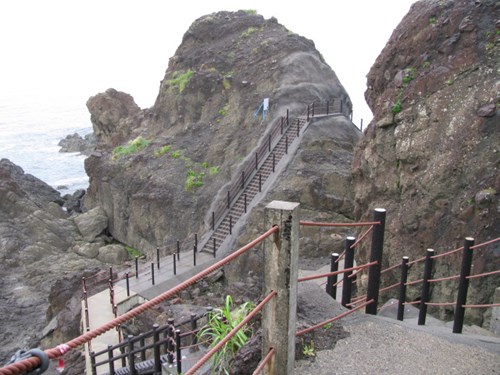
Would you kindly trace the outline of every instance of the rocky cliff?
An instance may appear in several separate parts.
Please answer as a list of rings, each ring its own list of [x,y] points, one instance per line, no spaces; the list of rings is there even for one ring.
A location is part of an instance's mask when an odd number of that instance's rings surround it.
[[[498,1],[440,0],[417,1],[395,30],[368,74],[368,87],[365,96],[374,114],[374,119],[369,126],[357,148],[353,164],[356,219],[370,218],[372,208],[384,206],[388,211],[385,255],[390,264],[399,263],[403,254],[415,259],[424,255],[427,248],[432,248],[439,253],[462,246],[465,236],[474,236],[477,244],[499,236],[499,203],[500,179],[498,173],[500,139],[498,109],[500,83],[498,73],[500,59],[498,41],[500,26],[497,16],[500,10]],[[473,274],[500,269],[500,247],[499,243],[475,252]],[[470,301],[474,303],[490,303],[494,287],[500,285],[499,275],[471,281]],[[459,272],[460,255],[436,259],[434,277],[449,276]],[[448,281],[434,285],[432,293],[435,301],[454,301],[456,281]],[[489,309],[473,309],[466,314],[476,323],[488,322]],[[450,318],[454,310],[450,307],[434,311],[442,317]],[[418,298],[418,290],[410,292],[414,298]]]
[[[87,104],[90,111],[98,148],[85,162],[86,170],[91,179],[85,203],[87,208],[101,206],[109,217],[109,231],[118,240],[148,253],[157,247],[162,247],[206,231],[210,213],[219,192],[237,174],[243,160],[252,153],[275,120],[289,112],[292,117],[302,112],[310,102],[343,99],[351,109],[348,96],[334,73],[315,48],[313,42],[288,30],[273,18],[267,20],[253,12],[238,11],[213,13],[196,20],[185,34],[182,42],[170,62],[159,88],[159,93],[153,108],[140,110],[129,95],[111,89],[90,98]],[[253,115],[264,98],[270,98],[270,109],[266,118]]]
[[[0,279],[0,337],[2,344],[0,348],[0,361],[5,362],[17,349],[37,347],[42,340],[44,347],[51,347],[79,335],[81,306],[80,297],[81,277],[99,269],[101,264],[75,254],[71,250],[74,245],[82,242],[82,238],[73,220],[61,207],[63,203],[59,193],[48,185],[32,176],[24,173],[22,169],[3,158],[0,163],[0,271],[2,275]]]

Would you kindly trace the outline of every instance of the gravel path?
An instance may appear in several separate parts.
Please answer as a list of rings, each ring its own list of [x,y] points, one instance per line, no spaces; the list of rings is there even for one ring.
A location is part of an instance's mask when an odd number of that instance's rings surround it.
[[[334,375],[390,374],[395,375],[417,374],[422,375],[460,374],[496,375],[500,374],[500,336],[477,335],[478,330],[471,330],[469,334],[464,326],[464,334],[453,334],[451,328],[446,326],[440,321],[428,319],[428,326],[418,326],[415,319],[410,318],[402,322],[385,317],[376,317],[357,312],[333,324],[340,324],[349,337],[340,338],[336,343],[334,348],[317,351],[314,359],[297,360],[295,366],[295,374]],[[326,301],[318,296],[312,286],[307,286],[306,293],[300,293],[299,304],[303,311],[316,315],[309,320],[319,322],[325,319],[318,314],[333,316],[333,309],[340,309],[334,300]]]

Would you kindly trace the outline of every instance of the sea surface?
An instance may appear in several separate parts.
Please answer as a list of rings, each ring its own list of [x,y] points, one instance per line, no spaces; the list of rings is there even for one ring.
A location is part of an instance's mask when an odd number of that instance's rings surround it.
[[[0,93],[0,159],[5,158],[18,165],[27,173],[31,174],[47,183],[63,194],[73,193],[76,189],[86,189],[88,185],[88,178],[84,169],[84,162],[85,156],[79,153],[61,153],[58,142],[69,134],[77,133],[83,136],[93,131],[90,119],[90,115],[85,105],[86,100],[82,98],[66,96],[51,97],[29,93],[20,93],[16,94]]]

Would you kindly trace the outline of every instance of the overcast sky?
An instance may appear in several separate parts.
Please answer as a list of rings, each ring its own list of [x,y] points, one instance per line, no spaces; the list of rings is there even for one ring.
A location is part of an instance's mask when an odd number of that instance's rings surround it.
[[[209,13],[224,10],[253,9],[266,18],[274,17],[288,29],[314,41],[317,49],[336,73],[354,103],[354,122],[359,125],[359,118],[363,118],[366,125],[372,116],[362,97],[366,86],[366,75],[394,29],[410,8],[414,0],[343,0],[292,2],[261,0],[162,1],[158,0],[14,0],[0,2],[0,29],[1,47],[0,70],[0,98],[20,93],[78,100],[84,105],[87,98],[110,87],[130,93],[142,109],[153,104],[169,60],[181,42],[183,35],[194,20]]]

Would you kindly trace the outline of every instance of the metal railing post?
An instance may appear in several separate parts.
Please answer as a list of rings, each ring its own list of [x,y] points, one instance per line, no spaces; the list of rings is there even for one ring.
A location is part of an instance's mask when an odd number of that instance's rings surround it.
[[[427,310],[427,303],[429,299],[430,284],[428,280],[431,279],[432,269],[434,250],[432,249],[427,249],[426,254],[423,277],[422,285],[421,298],[419,308],[418,325],[425,325]]]
[[[180,242],[181,241],[177,240],[177,260],[180,260]]]
[[[138,256],[136,256],[135,259],[135,266],[136,280],[139,276],[138,261]]]
[[[156,249],[157,261],[157,268],[159,271],[160,267],[160,249],[158,248]]]
[[[213,241],[213,255],[215,259],[216,256],[216,239],[214,236]]]
[[[175,276],[177,272],[176,271],[176,254],[172,254],[173,256],[173,272],[174,276]]]
[[[132,340],[133,339],[133,335],[128,335],[127,340],[128,338],[128,353],[129,369],[129,373],[132,375],[137,375],[137,372],[135,366],[135,365],[134,344]]]
[[[332,276],[327,276],[326,293],[328,294],[334,299],[336,299],[337,286],[333,285],[336,284],[338,279],[338,275],[334,275]],[[331,255],[330,272],[334,272],[338,271],[338,263],[337,261],[339,257],[339,253],[332,253]]]
[[[161,374],[162,370],[161,367],[160,346],[159,342],[160,342],[159,325],[157,324],[153,324],[153,344],[154,360],[154,364],[155,374]]]
[[[400,268],[400,281],[399,292],[398,307],[397,320],[404,321],[404,312],[405,308],[404,304],[406,301],[406,286],[408,271],[408,266],[409,256],[403,256]]]
[[[377,314],[378,299],[380,284],[380,276],[383,252],[383,247],[385,224],[386,214],[386,210],[382,208],[376,208],[374,211],[374,221],[381,223],[373,227],[371,245],[370,262],[378,261],[378,263],[369,268],[369,272],[367,292],[367,301],[372,299],[375,301],[367,305],[365,309],[365,313],[373,315]]]
[[[151,265],[151,269],[152,285],[155,285],[154,269],[154,262],[152,262]]]
[[[177,369],[177,373],[180,374],[182,373],[182,369],[181,350],[181,339],[180,330],[178,329],[175,331],[176,335],[176,359]]]
[[[113,345],[109,345],[107,346],[108,360],[108,366],[109,372],[110,374],[114,374],[115,369],[114,368],[113,350],[112,349]]]
[[[465,313],[465,308],[463,307],[466,303],[469,281],[468,276],[470,276],[471,264],[472,266],[473,251],[471,248],[474,244],[474,238],[468,236],[465,240],[463,252],[460,276],[455,310],[455,315],[453,327],[453,333],[462,333],[464,319]]]
[[[352,288],[352,278],[348,277],[352,274],[352,271],[348,271],[343,274],[342,291],[342,296],[341,303],[344,307],[351,308],[347,306],[351,302]],[[354,249],[352,246],[355,242],[357,238],[350,236],[345,239],[345,248],[344,269],[352,268],[354,263]]]
[[[130,289],[129,278],[129,274],[130,273],[126,272],[126,289],[127,297],[131,296],[130,295]]]

